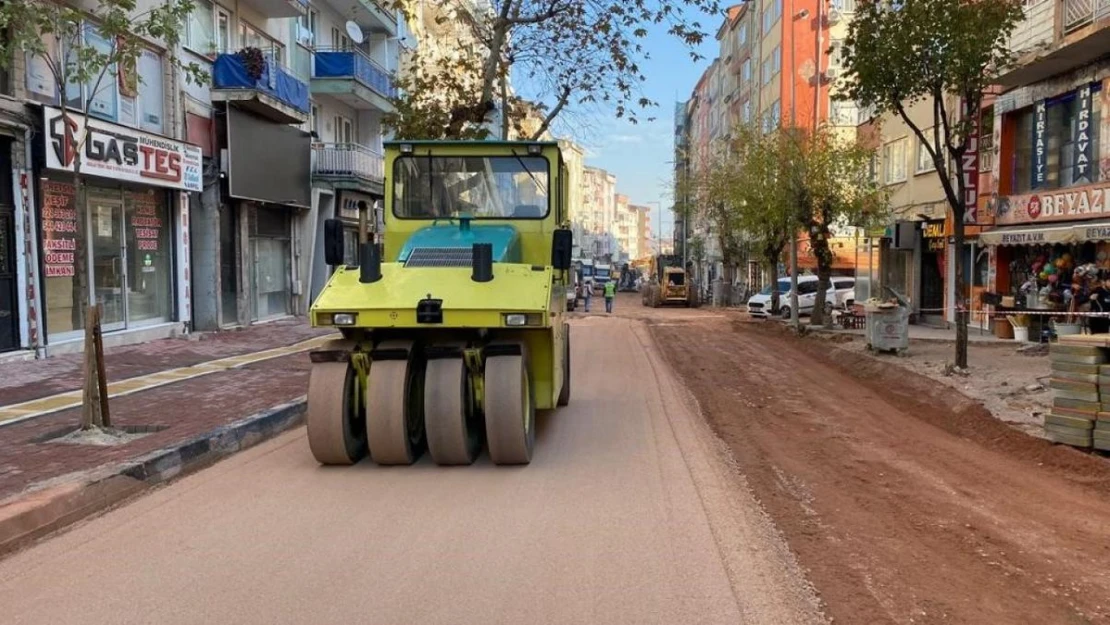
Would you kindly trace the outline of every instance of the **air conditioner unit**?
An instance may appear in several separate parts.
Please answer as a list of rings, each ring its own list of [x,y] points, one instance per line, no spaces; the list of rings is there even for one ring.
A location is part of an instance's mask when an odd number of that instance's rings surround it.
[[[830,8],[827,14],[826,19],[827,23],[831,25],[839,23],[842,17],[839,10],[835,8]]]
[[[839,69],[835,67],[829,67],[824,72],[826,79],[831,82],[835,81],[839,77],[840,73]]]

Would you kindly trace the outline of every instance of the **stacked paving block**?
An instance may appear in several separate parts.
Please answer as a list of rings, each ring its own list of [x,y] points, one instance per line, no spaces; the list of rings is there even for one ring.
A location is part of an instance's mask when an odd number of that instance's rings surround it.
[[[1103,337],[1091,341],[1088,336],[1079,335],[1075,337],[1064,337],[1050,347],[1051,375],[1050,384],[1053,394],[1053,405],[1051,413],[1045,417],[1045,431],[1048,438],[1055,442],[1085,448],[1092,448],[1094,427],[1102,410],[1110,419],[1110,367],[1106,363],[1110,362],[1110,348]],[[1107,398],[1107,404],[1100,403],[1102,396]],[[1105,434],[1110,435],[1110,427]]]
[[[1106,451],[1110,451],[1110,412],[1103,411],[1099,413],[1093,432],[1092,444],[1095,449]],[[1106,408],[1110,408],[1109,404]]]

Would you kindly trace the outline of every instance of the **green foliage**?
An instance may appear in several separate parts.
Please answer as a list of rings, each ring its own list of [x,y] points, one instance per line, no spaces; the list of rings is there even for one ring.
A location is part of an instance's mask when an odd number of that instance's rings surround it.
[[[180,41],[185,21],[194,8],[192,0],[169,0],[140,11],[135,0],[100,0],[92,11],[87,13],[67,5],[46,0],[16,0],[0,3],[0,28],[9,34],[0,45],[0,62],[9,65],[21,54],[44,61],[54,79],[57,93],[64,94],[66,84],[90,84],[93,93],[107,86],[121,68],[137,80],[141,80],[134,71],[138,59],[149,42],[158,42],[170,51],[170,62],[182,70],[188,81],[202,83],[207,81],[209,73],[196,63],[185,63],[173,54]],[[93,26],[106,45],[102,46],[90,41],[86,34],[86,25]]]
[[[963,175],[952,175],[971,146],[972,129],[978,124],[983,93],[1013,61],[1008,46],[1010,35],[1023,16],[1022,5],[1018,0],[884,0],[859,3],[844,45],[844,88],[841,95],[878,114],[895,113],[905,122],[929,153],[955,220],[955,244],[959,250],[964,243],[964,205],[967,187]],[[955,366],[967,367],[967,315],[958,315]],[[908,114],[909,105],[918,102],[927,103],[932,113],[932,137],[925,137],[920,124]],[[963,254],[959,252],[954,259],[958,299],[966,309],[967,290],[964,281]]]
[[[538,113],[543,118],[528,134],[539,137],[567,107],[602,106],[636,124],[642,111],[656,105],[639,90],[645,79],[640,64],[648,55],[643,43],[652,24],[667,24],[669,33],[691,47],[691,57],[700,58],[692,49],[704,40],[701,23],[686,18],[685,11],[720,14],[720,0],[493,0],[489,15],[473,15],[466,0],[442,0],[435,9],[451,16],[481,48],[462,54],[463,61],[428,78],[402,77],[399,82],[404,94],[394,103],[399,113],[385,121],[398,135],[464,137],[479,134],[502,99],[499,90],[506,77],[526,81],[537,110],[529,111],[527,105],[508,103],[510,121],[517,126],[528,113]],[[412,0],[393,0],[393,5],[411,16],[423,8]],[[428,104],[438,99],[443,111]]]

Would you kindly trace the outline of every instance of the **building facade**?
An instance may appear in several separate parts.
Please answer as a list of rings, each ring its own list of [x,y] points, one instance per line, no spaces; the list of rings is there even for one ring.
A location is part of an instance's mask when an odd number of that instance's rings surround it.
[[[101,304],[105,343],[110,345],[243,325],[304,313],[329,272],[323,265],[321,222],[328,217],[343,217],[353,226],[359,205],[378,205],[383,191],[381,115],[388,111],[392,77],[406,32],[399,13],[373,0],[246,0],[236,3],[200,0],[184,26],[178,57],[208,69],[211,81],[191,84],[169,61],[169,51],[159,41],[149,41],[134,70],[94,92],[90,84],[66,89],[72,124],[64,121],[49,65],[44,59],[18,55],[0,78],[0,156],[13,174],[0,182],[0,352],[28,358],[81,349],[87,305]],[[85,45],[103,47],[93,14],[81,28]],[[153,0],[140,1],[136,14],[151,8]]]

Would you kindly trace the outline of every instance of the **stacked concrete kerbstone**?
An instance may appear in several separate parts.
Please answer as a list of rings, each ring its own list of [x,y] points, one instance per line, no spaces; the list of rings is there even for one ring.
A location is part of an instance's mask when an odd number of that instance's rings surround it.
[[[1110,362],[1110,349],[1105,344],[1105,338],[1095,342],[1078,337],[1064,337],[1050,348],[1051,374],[1050,386],[1053,392],[1053,405],[1051,414],[1045,417],[1045,433],[1051,441],[1090,449],[1093,441],[1093,429],[1101,411],[1105,411],[1110,418],[1110,367],[1104,363]],[[1102,396],[1107,398],[1107,404],[1101,404]]]
[[[1110,404],[1104,406],[1103,411],[1100,411],[1092,433],[1093,437],[1092,442],[1094,448],[1105,451],[1110,451]]]

